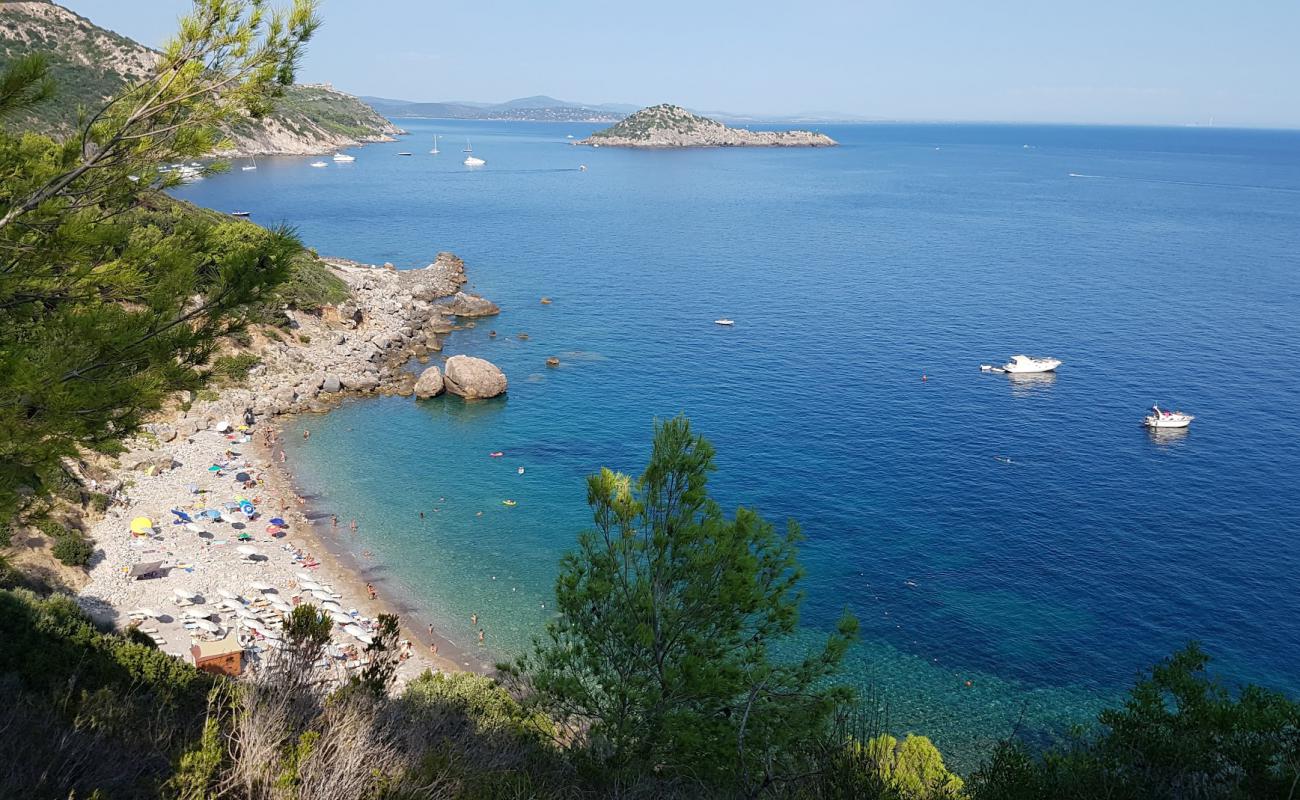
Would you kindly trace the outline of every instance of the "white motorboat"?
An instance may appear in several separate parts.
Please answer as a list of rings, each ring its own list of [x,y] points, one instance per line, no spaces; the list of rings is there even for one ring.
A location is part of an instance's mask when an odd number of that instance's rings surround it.
[[[1051,372],[1061,365],[1062,361],[1052,358],[1036,358],[1023,355],[1013,355],[1010,361],[1000,367],[1002,372],[1014,374],[1040,373]]]
[[[1157,405],[1153,405],[1151,414],[1144,417],[1143,423],[1147,428],[1156,429],[1170,429],[1187,428],[1195,416],[1178,411],[1171,411],[1160,409]]]
[[[256,161],[255,156],[251,156],[251,163],[243,166],[241,168],[242,171],[253,171],[257,169]]]
[[[481,166],[487,163],[483,159],[470,155],[463,162],[464,165],[469,166]]]
[[[355,156],[343,153],[335,153],[332,158],[333,161],[341,163],[348,163],[353,162],[356,160]]]
[[[734,326],[735,322],[733,320],[725,318],[721,318],[714,321],[716,325],[727,326]]]
[[[316,168],[323,168],[327,166],[327,162],[322,161],[311,162],[310,166]]]

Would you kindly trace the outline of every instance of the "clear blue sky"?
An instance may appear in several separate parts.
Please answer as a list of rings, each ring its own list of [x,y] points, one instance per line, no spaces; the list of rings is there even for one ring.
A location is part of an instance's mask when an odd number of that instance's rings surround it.
[[[1159,124],[1214,123],[1221,125],[1300,127],[1300,0],[828,0],[805,4],[764,0],[661,0],[646,4],[587,0],[495,0],[453,3],[440,0],[322,0],[323,25],[299,74],[303,81],[328,81],[352,93],[418,100],[500,101],[540,93],[578,102],[677,103],[698,109],[773,114],[833,111],[884,119],[1036,121]],[[189,4],[187,0],[65,0],[65,5],[99,24],[151,45],[160,43]]]

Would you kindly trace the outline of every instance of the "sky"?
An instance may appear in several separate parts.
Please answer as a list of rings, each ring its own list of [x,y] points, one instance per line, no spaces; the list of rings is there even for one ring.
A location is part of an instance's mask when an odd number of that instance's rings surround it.
[[[1300,128],[1300,0],[829,0],[800,4],[760,0],[658,0],[653,3],[622,3],[605,0],[487,0],[453,3],[437,0],[319,0],[323,26],[311,43],[298,78],[306,82],[327,82],[354,94],[423,101],[454,100],[496,102],[540,93],[580,103],[676,103],[701,111],[776,115],[833,112],[872,119],[1252,126]],[[98,24],[155,47],[169,35],[189,0],[60,0]]]

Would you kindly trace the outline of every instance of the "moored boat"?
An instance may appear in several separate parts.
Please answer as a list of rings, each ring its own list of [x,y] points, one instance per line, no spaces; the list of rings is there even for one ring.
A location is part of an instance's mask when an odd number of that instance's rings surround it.
[[[1195,417],[1180,411],[1170,411],[1162,409],[1157,405],[1153,405],[1152,413],[1143,418],[1144,427],[1154,429],[1168,429],[1187,428]]]

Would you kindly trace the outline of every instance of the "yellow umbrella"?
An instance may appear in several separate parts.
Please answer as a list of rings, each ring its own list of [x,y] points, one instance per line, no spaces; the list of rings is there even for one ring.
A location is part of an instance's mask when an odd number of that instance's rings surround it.
[[[153,532],[153,524],[150,518],[144,517],[137,517],[131,521],[131,532],[134,534],[146,535]]]

